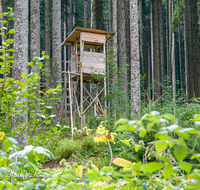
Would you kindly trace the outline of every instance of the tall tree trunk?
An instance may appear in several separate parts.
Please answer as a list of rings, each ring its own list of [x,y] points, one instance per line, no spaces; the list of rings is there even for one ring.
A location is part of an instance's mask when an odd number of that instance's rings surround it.
[[[148,54],[147,48],[146,31],[146,13],[145,8],[146,10],[145,1],[146,0],[141,0],[140,3],[140,32],[141,54],[142,67],[142,71],[143,77],[145,74],[144,89],[145,90],[149,89],[148,88],[148,69],[147,52]]]
[[[87,28],[88,26],[88,0],[84,0],[84,27]]]
[[[33,0],[35,1],[31,1],[31,60],[34,56],[36,57],[40,57],[40,1],[38,0]],[[36,60],[32,62],[34,63],[32,72],[39,74],[37,75],[40,76],[40,70],[38,66],[36,64]],[[40,89],[40,85],[38,88]],[[39,81],[38,81],[39,83],[41,82]]]
[[[193,0],[192,2],[193,10],[192,9],[193,17],[193,29],[192,27],[193,35],[193,39],[194,55],[195,53],[194,60],[194,72],[196,72],[195,79],[194,77],[195,87],[195,93],[196,97],[200,97],[200,69],[199,71],[200,66],[199,51],[199,40],[198,21],[198,17],[197,0]]]
[[[68,3],[67,14],[68,16],[67,25],[68,34],[69,36],[72,31],[72,0],[69,0]],[[72,47],[68,46],[68,60],[71,60],[71,48]]]
[[[118,47],[119,65],[119,70],[121,70],[120,76],[122,80],[122,86],[124,94],[123,95],[122,100],[125,100],[120,102],[124,105],[127,105],[128,93],[128,86],[127,71],[126,54],[126,45],[125,20],[124,4],[124,0],[118,0]]]
[[[183,73],[182,62],[182,58],[181,43],[181,36],[180,27],[178,27],[178,37],[179,45],[178,43],[179,51],[179,64],[180,78],[181,89],[183,89]]]
[[[116,70],[117,72],[117,0],[112,0],[112,9],[113,13],[112,18],[112,30],[114,33],[112,40],[113,38],[113,63],[111,67],[112,71],[112,88],[113,92],[117,91],[116,90],[117,75]],[[112,115],[116,121],[116,94],[114,92],[113,96],[112,103]]]
[[[23,81],[24,83],[24,79],[22,77],[22,73],[24,73],[28,74],[28,24],[28,0],[15,0],[14,10],[15,16],[15,18],[19,19],[21,21],[16,20],[14,23],[14,28],[16,32],[14,35],[14,49],[16,49],[16,52],[14,52],[14,59],[15,63],[13,65],[12,77],[16,80]],[[18,118],[13,118],[13,124],[15,128],[19,128],[19,124],[16,122],[21,122],[25,128],[24,124],[28,121],[28,115],[26,111],[24,110],[24,115]],[[27,139],[27,135],[20,135],[18,139],[20,144],[26,144]],[[27,107],[27,104],[25,104],[25,107]],[[21,99],[24,100],[24,98]]]
[[[162,11],[162,0],[159,0],[159,40],[160,38],[159,42],[160,48],[159,46],[160,52],[160,81],[162,85],[161,88],[161,94],[163,93],[164,77],[164,53],[163,38],[163,26]]]
[[[96,28],[97,29],[103,30],[104,26],[103,19],[103,0],[95,0],[95,14],[96,12],[95,16]]]
[[[95,0],[91,0],[91,28],[94,28],[92,29],[96,28],[96,23],[95,18],[96,20],[95,11]]]
[[[49,55],[49,60],[46,60],[46,66],[47,66],[49,71],[48,72],[46,80],[46,84],[48,88],[49,87],[51,86],[51,79],[50,74],[51,76],[50,72],[51,74],[51,64],[50,59],[51,61],[50,50],[50,19],[49,4],[49,0],[45,0],[45,54],[48,55]]]
[[[159,37],[159,25],[158,18],[159,20],[158,1],[160,0],[153,0],[152,3],[153,6],[152,7],[153,26],[153,52],[154,66],[153,70],[154,74],[155,86],[155,92],[156,98],[159,98],[161,95],[161,91],[159,83],[160,83],[160,54]]]
[[[171,39],[171,57],[172,73],[172,79],[173,95],[173,100],[175,104],[176,89],[176,74],[175,70],[176,72],[175,65],[175,46],[174,48],[175,42],[174,38],[175,38],[174,32],[172,32]],[[171,20],[173,20],[173,2],[172,0],[171,5],[172,16]],[[175,115],[175,112],[174,113]]]
[[[152,75],[151,73],[152,77],[151,76],[152,81],[152,99],[154,99],[154,84],[155,86],[154,77],[154,50],[153,46],[154,48],[154,44],[153,41],[154,43],[153,34],[153,15],[152,11],[153,11],[152,9],[153,5],[151,5],[150,16],[151,35],[151,69],[152,67],[151,71]]]
[[[128,77],[127,75],[128,84],[130,84],[131,78],[131,71],[130,56],[130,13],[129,8],[130,8],[129,4],[129,0],[125,0],[125,23],[126,21],[125,25],[126,24],[125,28],[126,30],[125,29],[126,33],[126,52],[127,58],[126,60],[128,64],[128,69],[127,73]],[[128,85],[128,92],[132,91],[131,90],[131,85]],[[128,99],[131,99],[131,95],[132,94],[128,93],[129,95]]]
[[[168,24],[169,22],[168,35],[169,35],[168,40],[168,56],[170,57],[168,57],[167,74],[170,80],[169,85],[173,84],[172,83],[172,65],[171,61],[172,47],[171,49],[172,45],[172,32],[170,31],[171,27],[172,17],[172,0],[169,0],[168,7],[169,5],[169,17],[168,17],[169,19]]]
[[[61,84],[61,1],[59,0],[54,0],[53,3],[53,43],[52,41],[53,45],[52,44],[53,50],[52,67],[52,85],[54,88],[59,84]]]
[[[139,43],[138,24],[138,19],[137,0],[130,0],[130,31],[131,49],[131,109],[132,107],[131,118],[134,119],[136,118],[135,110],[139,115],[140,113],[140,71],[139,52]]]

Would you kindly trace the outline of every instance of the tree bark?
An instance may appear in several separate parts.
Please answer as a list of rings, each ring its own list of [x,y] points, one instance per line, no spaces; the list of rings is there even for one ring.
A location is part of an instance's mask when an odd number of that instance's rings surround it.
[[[31,60],[34,56],[36,57],[40,57],[40,1],[38,0],[33,0],[35,1],[31,1]],[[38,66],[36,64],[36,60],[32,62],[34,63],[33,67],[32,72],[37,73],[40,78],[40,70]],[[40,79],[39,81],[38,79],[39,85],[40,83]],[[40,89],[40,85],[38,87],[38,89]]]
[[[119,64],[120,76],[122,81],[121,86],[122,84],[123,94],[122,100],[125,100],[120,102],[123,103],[121,104],[126,105],[127,104],[128,94],[128,86],[127,71],[126,54],[126,43],[125,26],[125,17],[124,4],[124,0],[118,0],[118,50]]]
[[[47,76],[46,80],[46,84],[49,88],[51,85],[51,76],[50,78],[51,68],[51,64],[50,59],[51,61],[50,50],[50,19],[49,4],[49,0],[45,0],[45,54],[48,55],[49,55],[49,60],[46,60],[46,65],[48,69],[49,70],[47,75],[48,75],[50,76]]]
[[[61,84],[61,1],[59,0],[54,0],[53,3],[53,40],[52,44],[53,43],[52,47],[53,47],[52,67],[52,85],[54,88],[59,84]]]
[[[159,25],[158,18],[159,20],[158,1],[160,0],[153,0],[152,3],[152,9],[153,27],[153,52],[154,68],[153,68],[155,84],[155,94],[156,98],[159,98],[161,95],[161,91],[159,83],[160,83],[160,51],[159,42],[160,44],[159,37]]]
[[[14,35],[14,48],[17,51],[13,53],[15,62],[13,65],[12,77],[16,80],[18,80],[24,82],[24,80],[22,77],[22,73],[24,73],[28,74],[28,23],[28,0],[15,0],[14,10],[15,16],[15,18],[19,19],[21,21],[16,20],[14,23],[14,28],[16,32]],[[28,120],[28,115],[26,111],[24,109],[24,114],[17,119],[13,117],[13,124],[16,129],[20,126],[17,122],[21,122],[24,127],[26,127],[24,125]],[[25,145],[27,141],[27,135],[23,135],[22,133],[18,135],[19,144]],[[25,97],[20,100],[25,100]],[[25,107],[27,107],[27,104],[25,104]],[[25,128],[25,133],[26,133],[26,129]]]
[[[87,28],[88,28],[88,0],[84,0],[84,27]]]
[[[145,1],[146,0],[141,0],[140,3],[140,40],[141,46],[140,44],[141,50],[141,54],[142,70],[142,75],[145,76],[144,86],[144,90],[147,90],[148,88],[148,69],[147,52],[148,52],[147,49],[146,31],[146,13],[145,8],[146,10]]]
[[[112,74],[112,89],[115,93],[116,89],[117,75],[116,70],[117,72],[117,0],[112,0],[112,8],[113,12],[112,19],[112,30],[114,33],[112,40],[113,38],[113,65],[111,67],[112,71],[111,76]],[[113,107],[112,114],[112,115],[114,118],[116,122],[116,95],[114,92],[112,102],[112,109]]]
[[[104,26],[103,19],[103,0],[95,0],[95,14],[96,12],[95,16],[96,28],[97,29],[103,30]]]
[[[138,15],[137,4],[137,0],[130,0],[130,27],[131,53],[131,110],[132,108],[131,114],[131,118],[134,119],[136,118],[136,113],[140,115],[140,72],[139,52],[139,43],[138,24]]]

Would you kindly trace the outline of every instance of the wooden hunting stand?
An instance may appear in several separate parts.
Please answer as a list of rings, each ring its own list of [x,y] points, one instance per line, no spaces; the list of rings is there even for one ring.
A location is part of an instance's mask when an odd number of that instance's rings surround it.
[[[65,63],[68,65],[67,70],[62,72],[65,76],[64,88],[61,112],[60,122],[67,120],[69,120],[71,125],[73,136],[73,126],[75,126],[76,116],[77,111],[81,120],[81,128],[83,128],[85,123],[85,113],[90,107],[94,107],[94,113],[96,117],[99,114],[104,114],[105,112],[99,100],[99,96],[104,90],[104,96],[106,96],[106,81],[105,77],[104,77],[104,88],[98,93],[98,83],[100,82],[97,76],[101,75],[101,76],[105,76],[106,73],[106,65],[105,61],[106,53],[105,47],[106,41],[109,37],[113,35],[113,32],[109,32],[100,30],[84,28],[80,27],[76,27],[73,31],[61,45],[67,46],[71,46],[71,59]],[[88,91],[84,85],[84,84],[89,82],[94,82],[96,88],[95,89],[94,94]],[[84,107],[85,103],[89,103],[85,109]],[[87,94],[87,97],[84,97],[84,94]],[[106,107],[106,101],[104,106]],[[80,89],[80,92],[77,90]]]

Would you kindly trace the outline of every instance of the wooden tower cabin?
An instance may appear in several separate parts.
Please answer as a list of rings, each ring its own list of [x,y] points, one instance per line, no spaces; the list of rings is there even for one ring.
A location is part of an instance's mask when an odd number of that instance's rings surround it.
[[[73,135],[73,126],[75,126],[76,116],[76,111],[81,119],[81,128],[83,128],[85,121],[85,114],[87,110],[91,107],[93,107],[95,116],[99,114],[105,114],[106,110],[102,107],[106,106],[106,101],[104,106],[100,103],[99,96],[103,91],[106,96],[106,81],[105,77],[106,71],[106,64],[105,60],[106,56],[106,52],[105,48],[106,40],[114,34],[113,32],[79,27],[76,27],[73,31],[61,45],[67,46],[71,46],[71,60],[66,61],[66,71],[61,72],[66,76],[64,77],[65,81],[64,84],[62,104],[60,122],[68,120],[71,125]],[[93,82],[95,86],[94,92],[89,92],[84,85],[84,83]],[[98,93],[98,88],[99,78],[104,78],[104,88]],[[97,77],[101,75],[103,77]]]

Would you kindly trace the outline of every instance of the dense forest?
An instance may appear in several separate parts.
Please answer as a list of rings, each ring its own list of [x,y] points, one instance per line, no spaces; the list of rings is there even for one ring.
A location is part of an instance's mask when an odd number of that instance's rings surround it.
[[[195,0],[24,0],[0,0],[0,19],[1,23],[0,52],[0,189],[92,189],[144,189],[166,189],[200,189],[199,150],[200,102],[200,53],[199,49],[200,33],[200,1]],[[100,54],[104,58],[101,64],[104,69],[104,73],[89,73],[89,79],[84,78],[83,71],[83,55],[94,55],[90,60],[100,59]],[[88,32],[92,39],[95,34],[106,41],[101,43],[96,39],[86,47],[87,43],[82,40],[81,32]],[[79,35],[71,45],[66,46],[68,37],[73,36],[78,30]],[[77,65],[77,72],[74,77],[71,67],[72,63]],[[74,53],[77,57],[74,62]]]

